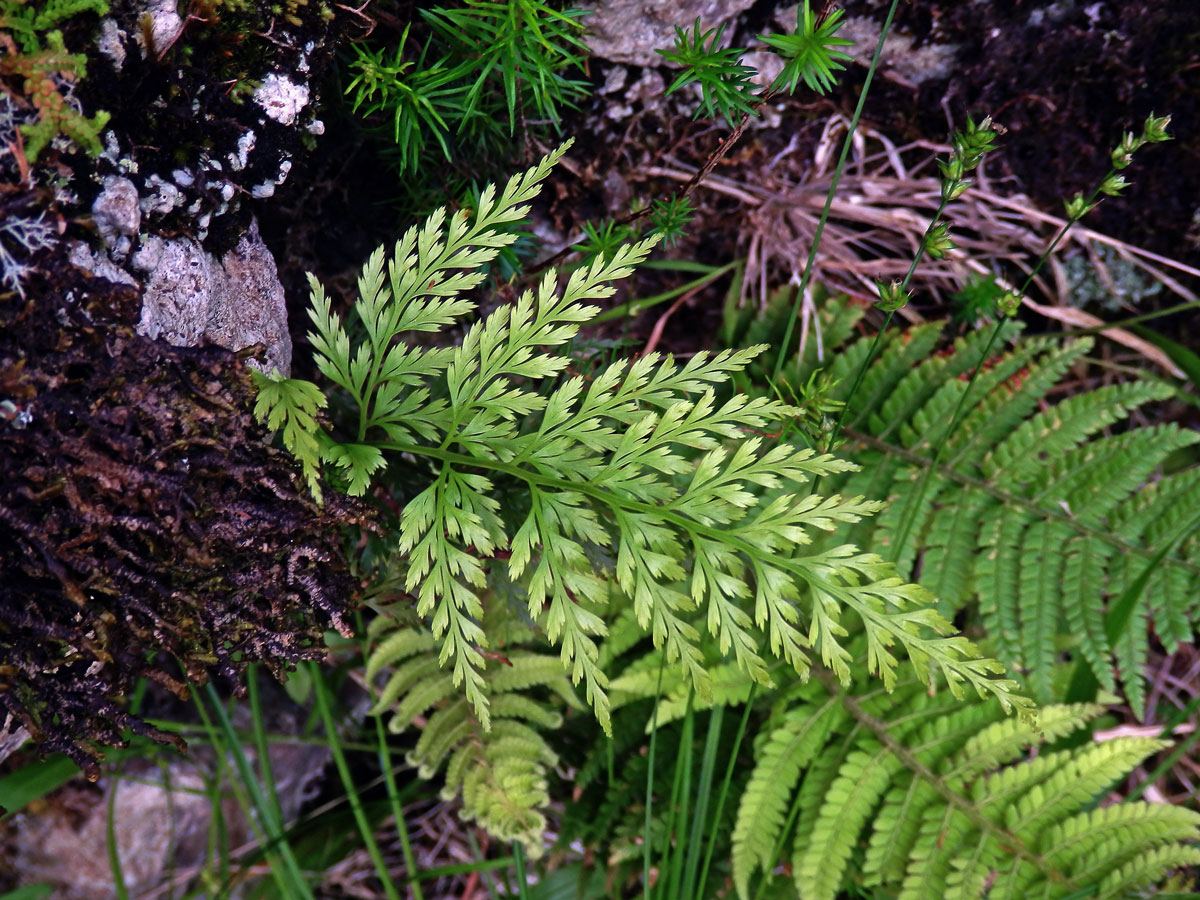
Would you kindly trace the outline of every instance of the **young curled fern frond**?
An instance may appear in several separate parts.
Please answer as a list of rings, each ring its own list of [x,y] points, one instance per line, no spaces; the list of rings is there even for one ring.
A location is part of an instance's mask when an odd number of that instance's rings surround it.
[[[608,678],[598,661],[611,594],[629,599],[637,625],[686,673],[702,698],[711,689],[699,642],[703,630],[757,682],[769,684],[768,660],[781,660],[803,677],[818,660],[847,682],[853,674],[843,640],[856,618],[866,635],[868,667],[889,686],[895,681],[900,647],[926,682],[939,671],[957,695],[965,685],[1017,708],[1029,707],[995,661],[984,658],[934,610],[929,592],[902,581],[880,557],[846,544],[812,552],[813,535],[858,522],[881,507],[863,498],[811,493],[810,480],[850,471],[855,467],[830,455],[765,441],[757,435],[777,429],[797,411],[778,400],[736,394],[720,399],[716,391],[766,347],[698,354],[683,364],[660,354],[614,363],[589,379],[565,373],[570,359],[560,349],[599,311],[588,302],[605,298],[654,248],[656,237],[626,245],[575,270],[560,291],[555,273],[470,327],[457,348],[419,348],[400,339],[405,331],[435,332],[474,309],[461,294],[481,281],[479,269],[516,238],[506,226],[519,217],[566,144],[533,170],[481,195],[474,217],[437,212],[401,239],[386,267],[381,250],[362,269],[353,331],[347,329],[314,279],[311,340],[321,374],[347,395],[358,416],[345,441],[319,429],[314,442],[284,428],[284,442],[310,471],[324,465],[340,475],[350,493],[362,495],[385,468],[403,457],[427,460],[434,477],[402,510],[396,549],[407,565],[406,585],[439,646],[439,664],[448,665],[483,729],[490,725],[483,594],[489,566],[507,565],[507,576],[524,589],[526,613],[555,647],[607,731],[609,724]],[[299,422],[310,408],[290,408],[310,391],[277,376],[255,376],[264,390],[257,411],[270,422]],[[515,485],[522,502],[502,508],[497,492]],[[606,553],[614,559],[611,572],[594,562]]]

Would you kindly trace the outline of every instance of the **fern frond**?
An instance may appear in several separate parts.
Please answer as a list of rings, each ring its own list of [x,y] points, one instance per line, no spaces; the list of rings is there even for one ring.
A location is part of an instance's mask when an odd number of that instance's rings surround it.
[[[1044,707],[1039,728],[1025,719],[1001,717],[997,704],[963,705],[952,698],[899,689],[895,694],[806,699],[780,713],[760,744],[735,827],[734,881],[739,897],[748,898],[752,872],[770,866],[785,807],[794,803],[800,808],[792,844],[794,885],[801,899],[832,900],[856,882],[878,894],[907,898],[1062,898],[1159,882],[1194,850],[1188,845],[1200,837],[1200,813],[1130,801],[1098,809],[1089,808],[1147,756],[1167,746],[1148,738],[1122,738],[1034,756],[1028,750],[1071,735],[1104,711],[1098,704]],[[795,773],[802,766],[809,770],[797,791]],[[789,750],[800,758],[794,765],[786,754]]]
[[[1039,849],[1045,859],[1057,869],[1067,872],[1078,882],[1087,878],[1107,878],[1113,871],[1141,857],[1155,847],[1192,841],[1200,824],[1200,813],[1183,807],[1166,804],[1115,804],[1083,813],[1065,820],[1044,832]],[[1012,885],[998,885],[1000,896],[1026,896],[1041,877],[1036,871],[1024,869],[1014,878]]]
[[[890,686],[896,679],[898,647],[928,684],[939,672],[957,694],[965,685],[1014,707],[1028,708],[995,661],[985,659],[932,608],[929,592],[904,582],[882,558],[847,545],[814,551],[817,535],[854,526],[881,506],[854,493],[819,495],[804,487],[811,479],[842,477],[856,467],[835,457],[747,436],[779,428],[796,410],[762,396],[716,393],[766,347],[696,355],[684,364],[660,355],[609,365],[590,380],[566,372],[562,347],[599,311],[589,303],[606,298],[652,251],[656,237],[629,244],[576,269],[559,290],[556,272],[471,326],[455,349],[426,349],[405,343],[405,331],[437,332],[474,308],[460,295],[481,282],[481,267],[515,239],[509,225],[521,216],[566,144],[529,172],[481,193],[474,214],[437,212],[402,236],[389,260],[378,250],[363,267],[350,324],[341,321],[318,283],[312,282],[312,341],[320,370],[358,412],[346,440],[320,438],[320,460],[337,467],[350,493],[364,493],[398,455],[428,459],[436,474],[402,509],[396,550],[406,568],[404,584],[440,645],[439,663],[448,667],[485,730],[490,724],[484,594],[490,559],[507,554],[508,577],[524,591],[528,617],[542,629],[606,730],[611,719],[607,676],[599,662],[605,610],[617,594],[629,599],[636,623],[688,678],[704,704],[711,701],[711,680],[701,644],[709,636],[751,679],[766,685],[775,659],[807,677],[815,654],[846,683],[851,675],[846,638],[860,627],[867,636],[867,665]],[[406,716],[447,696],[429,685],[419,692],[408,684],[417,665],[399,667],[387,701],[410,692]],[[277,389],[260,412],[276,421],[304,424],[303,414]],[[516,510],[502,510],[497,493],[518,484],[523,500]],[[593,563],[600,550],[614,554],[611,572]]]
[[[508,651],[502,664],[487,671],[489,721],[482,720],[470,700],[456,689],[453,673],[441,667],[438,641],[426,630],[402,627],[390,632],[378,628],[375,645],[367,658],[370,677],[391,670],[385,686],[370,712],[377,715],[390,714],[388,730],[400,733],[421,717],[420,737],[407,759],[423,778],[431,778],[444,764],[447,769],[443,797],[462,796],[464,817],[475,820],[498,838],[521,841],[531,856],[541,855],[545,825],[544,809],[549,801],[548,778],[558,758],[541,732],[557,729],[563,721],[560,712],[537,695],[548,691],[566,699],[568,705],[579,706],[560,663],[554,656],[522,649]],[[491,611],[483,623],[494,634],[506,631],[505,616],[499,608]]]
[[[767,736],[757,755],[758,759],[753,773],[742,794],[733,840],[732,864],[735,884],[740,897],[749,897],[749,882],[754,870],[767,868],[784,822],[787,801],[802,772],[827,741],[830,733],[846,715],[835,699],[831,698],[819,705],[799,707],[788,712]]]
[[[315,417],[327,406],[326,398],[316,386],[304,380],[283,378],[278,372],[265,374],[252,367],[249,371],[257,392],[254,413],[257,419],[272,430],[280,429],[284,446],[300,462],[304,479],[316,500],[321,501],[320,467],[321,459],[322,430]]]
[[[828,372],[844,380],[835,396],[847,402],[844,431],[853,442],[846,452],[862,469],[829,478],[830,490],[889,499],[887,510],[850,526],[844,537],[895,562],[900,578],[914,577],[940,599],[939,612],[949,617],[966,608],[977,608],[992,651],[1003,664],[1028,673],[1033,694],[1045,702],[1053,697],[1052,678],[1066,650],[1092,668],[1100,685],[1113,690],[1120,682],[1136,712],[1141,713],[1145,695],[1142,670],[1148,649],[1146,623],[1171,647],[1190,638],[1200,611],[1200,539],[1193,535],[1173,545],[1200,496],[1200,469],[1162,474],[1167,457],[1200,441],[1200,435],[1171,426],[1138,428],[1123,424],[1136,408],[1172,397],[1171,386],[1144,378],[1052,401],[1047,398],[1071,367],[1079,366],[1091,343],[1043,338],[1020,340],[984,361],[955,435],[944,435],[986,343],[979,333],[958,340],[947,354],[929,354],[939,327],[926,324],[885,338],[853,397],[847,391],[872,341],[861,339],[835,350]],[[1153,574],[1131,622],[1113,646],[1104,631],[1105,607],[1135,582],[1163,546],[1173,547]],[[812,353],[786,371],[796,383],[804,384],[819,363]],[[946,438],[938,468],[926,477],[934,446]],[[996,347],[1017,337],[1019,326],[1005,323]],[[829,301],[828,321],[843,322],[843,305]],[[756,336],[770,337],[770,326],[760,323]],[[1060,643],[1063,633],[1072,636],[1068,649]]]
[[[1141,890],[1161,880],[1163,871],[1200,866],[1200,848],[1171,845],[1153,850],[1108,876],[1101,884],[1096,895],[1097,900],[1105,900],[1127,896],[1133,891]]]

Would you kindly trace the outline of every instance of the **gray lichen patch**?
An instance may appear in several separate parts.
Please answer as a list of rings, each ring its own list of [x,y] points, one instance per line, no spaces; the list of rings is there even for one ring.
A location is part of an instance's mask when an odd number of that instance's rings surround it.
[[[208,253],[192,238],[166,239],[152,235],[132,258],[133,267],[147,274],[141,316],[136,330],[151,339],[161,338],[177,346],[193,346],[205,339],[235,352],[258,343],[266,346],[266,369],[277,368],[286,374],[290,369],[291,345],[287,327],[285,296],[272,255],[263,242],[254,223],[233,250],[219,259]]]
[[[91,212],[93,220],[101,237],[116,259],[124,259],[131,247],[131,238],[138,233],[141,220],[140,198],[136,187],[128,178],[116,176],[106,176],[103,181],[103,189],[93,203]]]

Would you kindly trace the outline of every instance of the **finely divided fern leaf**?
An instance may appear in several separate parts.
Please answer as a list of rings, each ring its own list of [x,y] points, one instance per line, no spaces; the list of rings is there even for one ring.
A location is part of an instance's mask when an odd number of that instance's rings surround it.
[[[776,428],[796,411],[778,400],[716,392],[766,347],[698,354],[683,364],[660,354],[614,363],[589,379],[567,372],[570,358],[560,350],[599,310],[588,302],[603,299],[650,254],[656,239],[641,240],[576,269],[559,290],[556,272],[468,328],[459,347],[440,349],[413,346],[402,339],[406,331],[436,332],[474,309],[460,294],[481,282],[480,268],[516,237],[505,227],[520,217],[565,145],[532,170],[482,194],[474,215],[437,213],[402,237],[389,261],[377,251],[363,268],[351,324],[343,323],[319,285],[313,282],[311,339],[321,373],[344,394],[357,414],[343,439],[318,428],[316,460],[308,436],[284,429],[284,441],[311,471],[321,464],[334,467],[351,493],[364,493],[387,466],[406,454],[434,465],[433,480],[403,507],[396,549],[407,568],[405,584],[437,642],[439,663],[448,667],[483,729],[491,724],[486,655],[491,639],[482,625],[488,569],[507,556],[507,577],[523,587],[527,616],[543,631],[607,731],[611,701],[598,647],[607,630],[604,616],[614,592],[630,600],[635,622],[706,698],[712,688],[700,645],[705,632],[752,678],[765,685],[772,657],[805,677],[816,660],[848,682],[852,673],[844,639],[857,620],[866,636],[868,667],[889,686],[897,679],[897,647],[907,654],[923,681],[940,672],[957,696],[965,685],[1021,709],[1029,707],[995,661],[983,658],[934,608],[928,591],[903,581],[883,559],[846,543],[814,551],[814,536],[850,527],[880,508],[859,496],[813,494],[811,479],[841,476],[855,468],[843,460],[753,436]],[[312,394],[308,383],[274,377],[257,410],[270,421],[297,421],[291,398]],[[527,501],[505,510],[496,495],[516,485]],[[593,562],[604,552],[613,556],[611,572]]]

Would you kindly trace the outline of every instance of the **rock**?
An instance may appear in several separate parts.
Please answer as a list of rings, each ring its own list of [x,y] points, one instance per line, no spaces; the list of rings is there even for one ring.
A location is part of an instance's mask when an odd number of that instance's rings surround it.
[[[199,244],[188,238],[167,239],[151,235],[131,261],[134,268],[149,273],[147,280],[138,332],[152,339],[162,338],[175,345],[191,346],[199,343],[206,329],[212,288],[212,271],[215,266]]]
[[[68,259],[71,264],[97,277],[102,278],[114,283],[138,287],[138,283],[128,272],[116,265],[102,252],[94,252],[84,243],[80,241],[72,241],[69,245],[69,252]]]
[[[757,50],[746,53],[742,59],[743,63],[755,69],[756,73],[751,79],[753,83],[764,89],[772,85],[785,66],[785,59],[773,51]]]
[[[138,17],[141,28],[136,37],[144,59],[152,55],[160,57],[170,48],[183,32],[184,21],[177,11],[177,0],[149,0],[144,7],[144,12]]]
[[[212,297],[206,336],[219,345],[236,350],[261,342],[267,347],[266,370],[277,368],[285,374],[290,371],[291,345],[288,329],[285,297],[273,256],[260,237],[257,223],[252,223],[250,230],[220,262],[224,279],[217,279]]]
[[[912,37],[894,29],[886,39],[880,61],[879,72],[885,77],[914,91],[924,81],[950,77],[960,48],[957,44],[931,42],[918,46]],[[846,18],[837,36],[853,41],[853,46],[843,48],[857,63],[865,68],[869,65],[877,45],[881,24],[869,17],[853,16]]]
[[[103,189],[93,202],[91,210],[93,219],[101,237],[117,258],[124,258],[131,246],[131,238],[137,234],[141,221],[138,191],[131,180],[118,176],[106,176],[103,181]]]
[[[585,20],[588,30],[587,42],[593,55],[615,62],[645,66],[663,65],[665,60],[656,50],[673,48],[675,41],[675,25],[690,28],[699,16],[702,32],[728,22],[753,5],[754,0],[605,0],[599,3],[582,5],[592,12]]]
[[[131,261],[134,268],[147,273],[141,316],[136,330],[143,335],[186,346],[198,344],[204,338],[235,352],[259,342],[267,347],[266,369],[277,368],[286,374],[290,369],[291,345],[287,327],[285,298],[273,257],[260,236],[254,222],[232,251],[218,260],[190,238],[149,237]]]
[[[116,791],[113,805],[115,848],[120,857],[123,880],[132,894],[155,888],[170,870],[171,859],[202,860],[212,807],[201,772],[183,761],[170,765],[171,791],[164,790],[161,774],[149,763],[131,765],[133,778],[104,782],[104,789]],[[108,853],[106,796],[80,787],[70,787],[56,795],[62,804],[51,806],[38,815],[22,817],[14,848],[14,865],[25,879],[54,885],[56,900],[110,900],[116,896]],[[236,805],[228,800],[222,804],[225,817],[238,817]],[[246,839],[246,831],[240,827],[231,837]]]
[[[113,900],[116,895],[109,856],[108,821],[109,797],[113,805],[113,834],[125,884],[131,896],[154,895],[154,890],[175,879],[178,891],[159,896],[183,895],[182,886],[207,863],[214,808],[210,794],[217,761],[207,748],[195,748],[188,758],[168,756],[158,765],[142,759],[123,764],[119,779],[107,774],[95,788],[74,781],[46,799],[37,809],[22,813],[11,846],[14,867],[26,883],[48,883],[54,887],[54,900]],[[285,821],[292,821],[304,801],[311,798],[329,756],[327,747],[287,743],[268,744],[268,755],[276,780],[273,786]],[[253,838],[253,831],[230,786],[222,783],[217,797],[227,847],[238,846]],[[251,761],[257,760],[253,746],[241,749]],[[301,725],[291,724],[287,733],[299,733]]]

